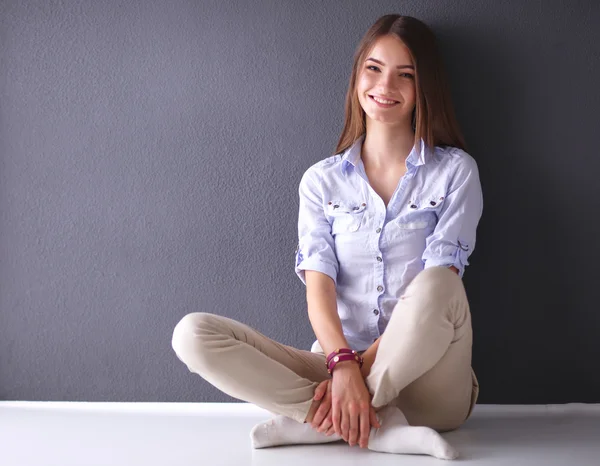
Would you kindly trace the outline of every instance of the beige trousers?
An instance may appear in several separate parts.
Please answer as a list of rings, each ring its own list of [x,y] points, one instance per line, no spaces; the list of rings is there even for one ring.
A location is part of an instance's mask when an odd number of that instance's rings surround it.
[[[478,396],[479,386],[471,367],[472,333],[470,310],[462,280],[446,267],[431,267],[418,274],[398,301],[380,342],[375,361],[366,382],[375,410],[394,402],[402,411],[411,425],[427,426],[442,431],[456,429],[469,417]],[[325,356],[318,344],[313,345],[313,351],[305,351],[278,343],[244,324],[228,318],[207,313],[192,313],[185,316],[175,327],[172,339],[172,346],[177,356],[191,372],[196,373],[220,390],[235,398],[252,403],[273,413],[280,414],[304,422],[312,403],[315,389],[324,380],[330,377],[325,366]]]

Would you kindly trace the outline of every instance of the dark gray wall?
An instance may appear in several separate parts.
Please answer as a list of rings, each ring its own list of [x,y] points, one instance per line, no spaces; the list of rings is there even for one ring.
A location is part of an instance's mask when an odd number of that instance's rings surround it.
[[[465,277],[475,329],[474,364],[482,386],[480,403],[600,402],[600,374],[594,369],[600,349],[600,289],[597,278],[600,189],[598,152],[600,59],[600,2],[594,1],[318,1],[41,1],[0,0],[0,249],[0,400],[234,401],[183,367],[170,348],[171,329],[186,312],[206,311],[241,320],[280,342],[308,349],[314,338],[306,313],[304,289],[294,273],[298,181],[308,166],[332,154],[342,126],[344,100],[354,48],[368,27],[382,14],[394,12],[415,16],[427,22],[439,36],[450,77],[457,111],[472,154],[478,162],[486,201],[476,249]]]

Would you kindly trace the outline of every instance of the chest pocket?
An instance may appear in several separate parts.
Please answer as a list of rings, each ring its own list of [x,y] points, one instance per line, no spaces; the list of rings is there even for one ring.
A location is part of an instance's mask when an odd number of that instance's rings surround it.
[[[328,203],[326,209],[326,213],[330,219],[332,234],[335,235],[341,233],[358,231],[365,213],[366,203],[359,201],[353,201],[333,200]]]
[[[403,229],[421,229],[436,225],[439,212],[445,201],[445,196],[442,194],[430,194],[421,196],[415,200],[411,200],[404,210],[406,215],[402,216],[398,226]]]

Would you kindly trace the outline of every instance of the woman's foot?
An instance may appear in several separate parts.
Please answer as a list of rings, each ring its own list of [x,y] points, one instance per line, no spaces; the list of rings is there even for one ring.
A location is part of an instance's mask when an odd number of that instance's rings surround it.
[[[376,413],[381,425],[379,429],[371,428],[369,439],[368,448],[373,451],[398,454],[426,454],[442,459],[450,460],[458,458],[458,452],[449,444],[432,428],[417,426],[410,426],[401,410],[394,405],[388,405]],[[329,443],[342,440],[342,437],[335,433],[328,436],[315,430],[309,422],[301,423],[282,415],[278,415],[273,418],[254,426],[250,434],[253,448],[258,449],[282,445],[305,444],[316,444]]]
[[[328,436],[315,430],[310,423],[300,423],[293,419],[280,415],[278,415],[267,421],[258,424],[254,426],[250,434],[253,448],[258,449],[282,445],[299,444],[317,444],[334,442],[342,439],[340,435],[334,434]]]
[[[389,405],[376,412],[382,427],[378,429],[372,428],[370,433],[368,447],[371,450],[380,452],[400,454],[426,454],[442,459],[450,460],[458,458],[458,452],[449,444],[432,428],[417,426],[410,426],[401,410],[394,405]]]

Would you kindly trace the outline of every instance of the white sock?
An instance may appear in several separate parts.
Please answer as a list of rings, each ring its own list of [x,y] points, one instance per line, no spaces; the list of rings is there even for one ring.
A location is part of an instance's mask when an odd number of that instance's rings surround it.
[[[389,405],[376,413],[382,428],[372,428],[370,433],[368,447],[371,450],[380,452],[400,454],[426,454],[442,459],[454,459],[458,457],[458,452],[449,444],[432,428],[417,426],[410,426],[400,409],[393,405]],[[284,416],[278,415],[270,420],[260,423],[253,427],[250,435],[253,448],[258,449],[282,445],[299,444],[313,444],[328,443],[343,440],[336,432],[329,436],[318,432],[308,423],[300,423],[295,420]]]
[[[434,430],[428,427],[410,426],[401,410],[394,405],[388,405],[376,413],[381,426],[379,429],[371,428],[368,445],[369,450],[388,453],[405,454],[426,454],[442,459],[454,459],[458,457],[458,452],[450,445]],[[274,418],[255,425],[250,434],[253,448],[257,449],[283,445],[328,443],[342,440],[342,437],[335,433],[328,436],[315,430],[310,423],[300,423],[293,419],[278,414]]]
[[[319,432],[312,427],[310,423],[301,423],[291,418],[282,415],[278,415],[267,421],[258,424],[254,426],[250,434],[253,448],[257,449],[271,447],[280,445],[301,444],[314,444],[334,442],[343,439],[338,434],[334,433],[329,436]]]
[[[401,410],[394,405],[388,405],[376,413],[381,425],[379,429],[371,428],[368,446],[370,450],[387,453],[406,454],[427,454],[442,459],[454,459],[458,457],[458,452],[449,444],[432,428],[417,426],[410,426]]]

